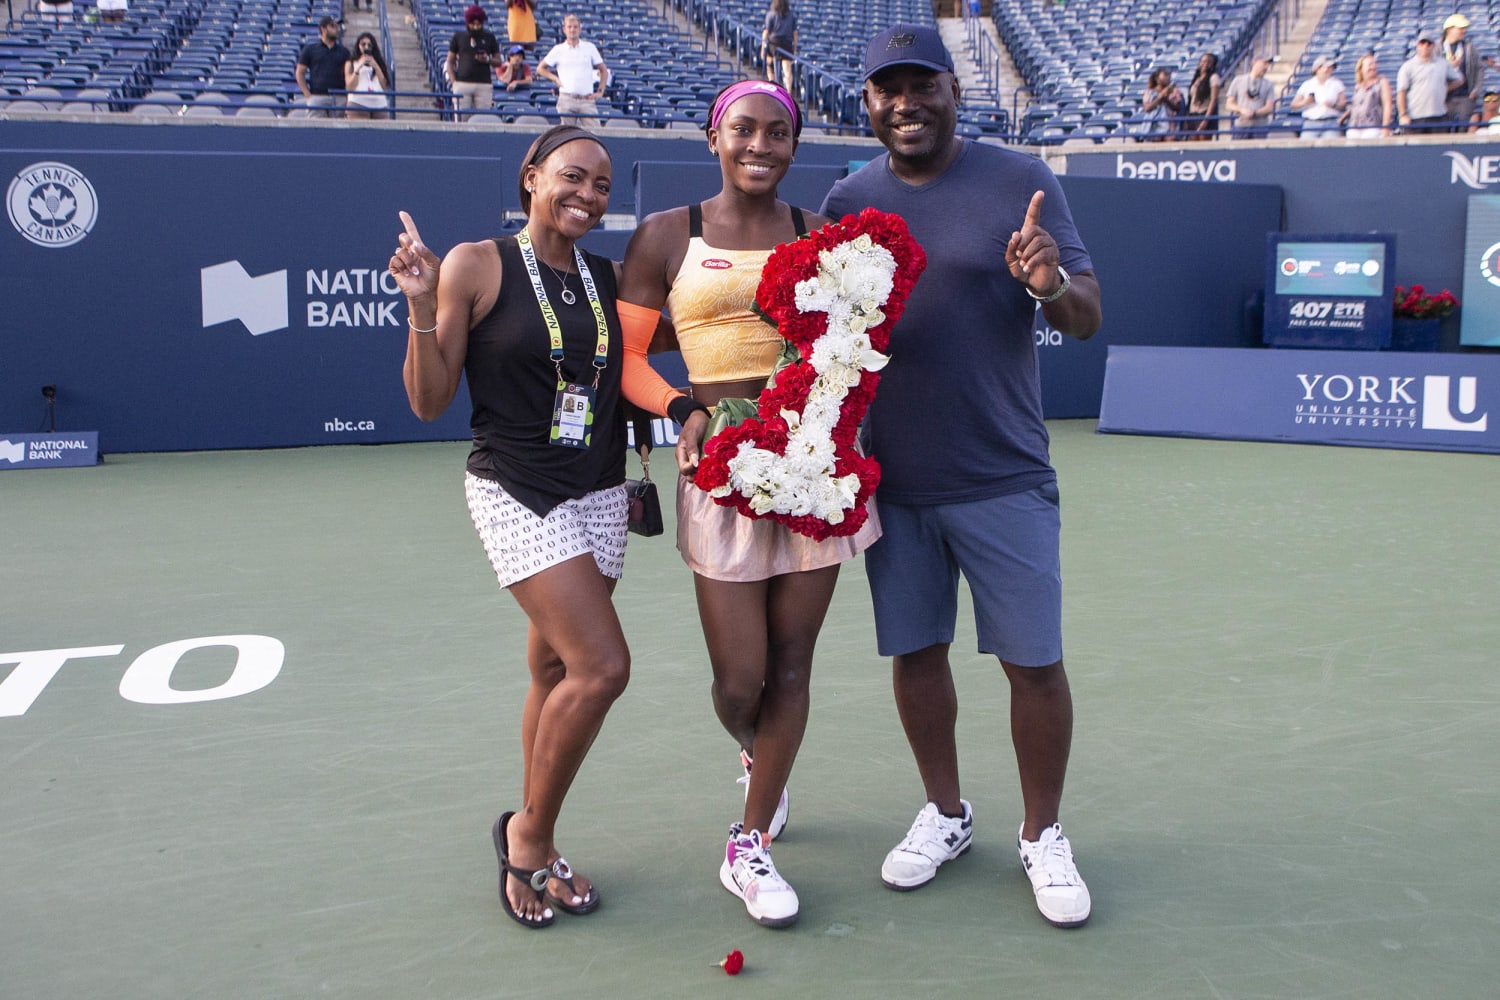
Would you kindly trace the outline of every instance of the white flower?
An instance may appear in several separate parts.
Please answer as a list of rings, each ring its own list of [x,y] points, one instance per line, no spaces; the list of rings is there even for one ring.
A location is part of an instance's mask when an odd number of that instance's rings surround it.
[[[865,233],[819,253],[817,275],[794,285],[795,304],[803,313],[821,312],[827,314],[827,331],[815,341],[805,361],[816,373],[801,413],[786,408],[781,414],[788,427],[787,447],[778,455],[744,441],[728,463],[729,483],[710,492],[716,498],[739,492],[755,514],[814,515],[829,524],[840,524],[854,507],[860,484],[858,475],[835,476],[837,454],[832,437],[850,388],[859,384],[865,371],[880,371],[890,358],[874,349],[867,331],[886,322],[883,307],[894,291],[895,257]]]

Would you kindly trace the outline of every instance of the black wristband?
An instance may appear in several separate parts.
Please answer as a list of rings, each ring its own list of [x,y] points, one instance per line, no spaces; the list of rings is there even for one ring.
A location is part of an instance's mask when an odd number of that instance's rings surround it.
[[[706,414],[710,412],[707,407],[687,395],[681,395],[674,398],[667,406],[668,416],[679,425],[685,424],[688,418],[695,412],[701,411]]]

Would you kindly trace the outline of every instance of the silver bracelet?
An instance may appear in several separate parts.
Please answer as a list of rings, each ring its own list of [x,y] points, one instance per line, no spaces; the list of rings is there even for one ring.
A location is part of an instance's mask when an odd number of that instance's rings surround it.
[[[416,327],[409,319],[408,326],[414,333],[421,334],[433,334],[437,329],[437,323],[435,322],[431,328],[425,329]]]
[[[1057,270],[1062,279],[1058,288],[1047,296],[1041,296],[1031,291],[1029,287],[1023,286],[1028,294],[1040,304],[1046,304],[1057,300],[1069,290],[1071,283],[1070,274],[1059,264]]]

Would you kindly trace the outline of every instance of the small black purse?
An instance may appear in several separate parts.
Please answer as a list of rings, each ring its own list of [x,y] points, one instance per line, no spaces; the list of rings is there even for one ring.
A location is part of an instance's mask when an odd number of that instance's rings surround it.
[[[649,454],[651,450],[650,419],[648,414],[632,406],[630,410],[637,451],[641,459],[643,473],[641,479],[626,479],[625,484],[628,506],[627,525],[630,532],[649,537],[660,535],[664,532],[663,514],[656,485],[649,477]]]

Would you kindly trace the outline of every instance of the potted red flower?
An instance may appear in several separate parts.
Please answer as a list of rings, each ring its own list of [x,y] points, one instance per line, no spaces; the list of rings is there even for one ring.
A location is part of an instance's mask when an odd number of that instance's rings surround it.
[[[1433,352],[1437,350],[1440,319],[1452,314],[1460,303],[1450,291],[1445,289],[1435,295],[1428,294],[1424,286],[1419,284],[1408,287],[1395,285],[1393,303],[1392,350]]]

